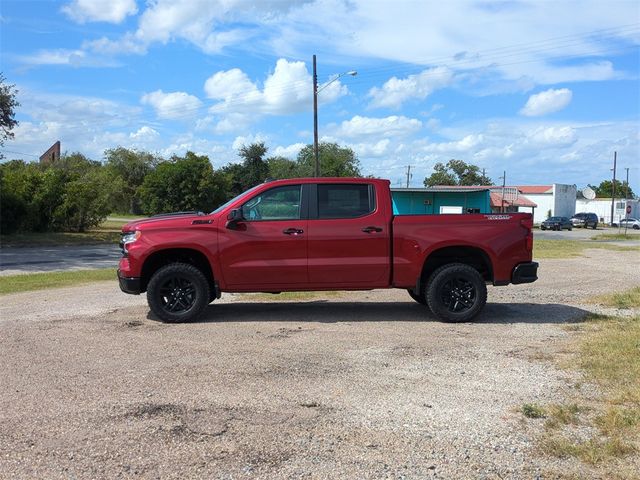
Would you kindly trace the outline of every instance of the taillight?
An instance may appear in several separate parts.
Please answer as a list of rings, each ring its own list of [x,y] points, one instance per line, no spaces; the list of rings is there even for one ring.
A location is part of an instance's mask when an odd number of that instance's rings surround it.
[[[521,226],[526,229],[525,244],[527,252],[531,253],[533,249],[533,219],[531,215],[530,215],[525,218],[521,219]]]

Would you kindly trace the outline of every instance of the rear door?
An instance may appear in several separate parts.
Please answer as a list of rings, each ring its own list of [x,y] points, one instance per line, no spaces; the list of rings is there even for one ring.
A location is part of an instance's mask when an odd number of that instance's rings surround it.
[[[310,186],[310,206],[308,226],[308,267],[309,281],[311,285],[362,288],[382,287],[388,285],[390,274],[390,234],[385,212],[379,206],[376,198],[374,185],[366,183],[318,183]]]
[[[242,205],[242,218],[233,229],[222,229],[219,236],[220,256],[224,279],[227,285],[240,290],[266,287],[304,284],[308,283],[307,268],[307,214],[303,194],[306,189],[300,184],[275,187],[257,194]]]

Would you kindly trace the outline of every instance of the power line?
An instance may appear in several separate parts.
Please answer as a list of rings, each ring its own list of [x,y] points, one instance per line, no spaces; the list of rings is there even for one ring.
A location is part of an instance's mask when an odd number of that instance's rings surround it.
[[[3,150],[3,153],[10,153],[14,154],[27,156],[35,158],[40,158],[40,156],[27,153],[9,150]]]

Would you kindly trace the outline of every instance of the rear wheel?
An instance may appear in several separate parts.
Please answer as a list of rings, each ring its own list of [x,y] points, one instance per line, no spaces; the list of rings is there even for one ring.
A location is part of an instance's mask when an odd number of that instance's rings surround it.
[[[147,297],[148,303],[153,313],[166,322],[185,322],[193,320],[199,315],[209,302],[210,295],[208,281],[200,270],[192,265],[183,263],[172,263],[157,270],[151,278],[147,288]]]
[[[421,304],[426,306],[427,304],[427,300],[424,293],[418,294],[412,289],[408,289],[407,291],[412,299]]]
[[[446,322],[466,322],[474,318],[482,309],[486,303],[487,291],[484,280],[478,271],[469,265],[457,263],[453,263],[440,267],[431,276],[425,290],[425,295],[429,307],[438,318]]]

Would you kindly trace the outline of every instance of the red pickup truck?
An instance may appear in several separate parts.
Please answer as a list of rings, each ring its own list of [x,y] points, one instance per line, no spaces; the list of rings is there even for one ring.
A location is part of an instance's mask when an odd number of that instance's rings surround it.
[[[121,246],[123,252],[118,271],[120,290],[132,294],[146,292],[149,305],[154,314],[168,322],[188,321],[197,317],[209,303],[220,297],[222,292],[262,292],[344,290],[366,290],[382,288],[405,288],[414,300],[426,306],[441,320],[453,322],[469,321],[479,313],[486,303],[486,284],[501,285],[534,282],[537,278],[537,263],[532,262],[532,215],[527,213],[489,214],[394,215],[389,180],[361,178],[306,178],[266,182],[247,191],[208,214],[189,212],[157,216],[132,222],[123,227]]]

